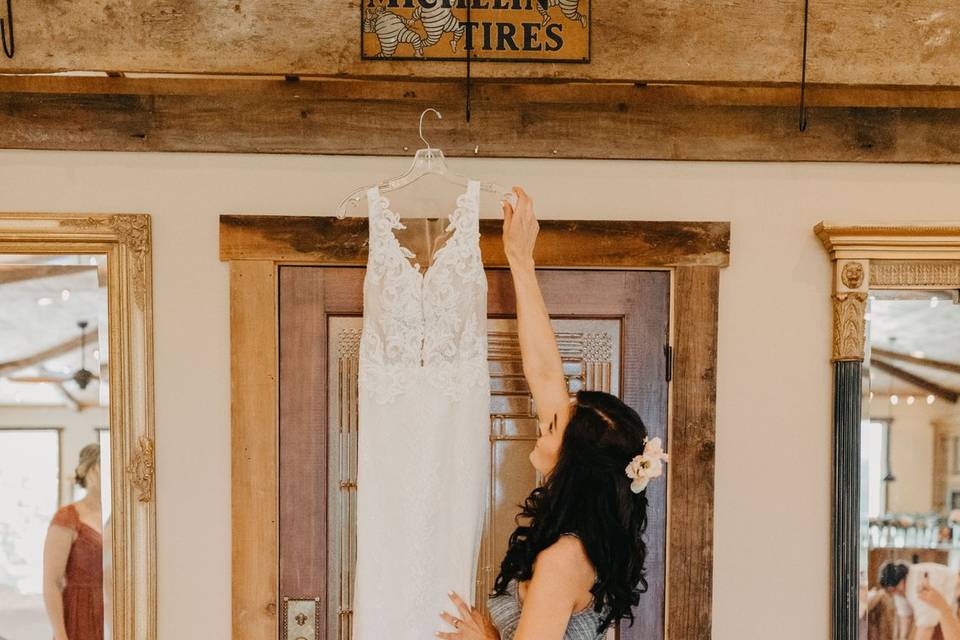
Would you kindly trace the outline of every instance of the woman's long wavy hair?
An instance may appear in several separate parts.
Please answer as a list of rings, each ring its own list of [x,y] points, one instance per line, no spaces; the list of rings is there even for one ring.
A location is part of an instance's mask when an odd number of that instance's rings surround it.
[[[647,492],[633,493],[625,469],[632,458],[643,451],[647,430],[636,411],[611,394],[595,391],[578,391],[575,408],[565,429],[556,464],[540,487],[535,488],[525,500],[516,519],[518,526],[510,537],[507,551],[494,584],[493,594],[504,594],[510,579],[525,581],[532,577],[534,561],[539,552],[553,544],[563,533],[574,532],[580,537],[587,555],[597,571],[598,581],[591,589],[595,612],[602,613],[604,605],[610,608],[598,627],[598,633],[621,618],[635,619],[631,609],[648,588],[644,567],[646,548],[643,536],[647,523]]]

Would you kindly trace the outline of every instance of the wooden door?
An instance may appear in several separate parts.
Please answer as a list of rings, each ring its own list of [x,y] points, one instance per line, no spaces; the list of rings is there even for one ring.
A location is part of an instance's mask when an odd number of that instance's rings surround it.
[[[279,527],[280,557],[281,639],[289,628],[297,636],[349,640],[355,539],[357,411],[357,360],[361,325],[363,268],[289,266],[280,268],[279,333],[280,370]],[[670,274],[664,271],[538,270],[538,277],[557,337],[571,394],[584,387],[614,393],[638,410],[651,434],[667,439],[669,294]],[[523,377],[516,334],[514,289],[508,270],[488,269],[488,342],[492,390],[490,430],[490,491],[484,537],[478,562],[477,605],[481,607],[495,579],[520,502],[540,480],[527,458],[536,438],[535,408]],[[618,636],[624,640],[663,638],[665,568],[666,482],[651,484],[647,564],[649,588],[635,612],[637,622],[632,628],[622,624]]]

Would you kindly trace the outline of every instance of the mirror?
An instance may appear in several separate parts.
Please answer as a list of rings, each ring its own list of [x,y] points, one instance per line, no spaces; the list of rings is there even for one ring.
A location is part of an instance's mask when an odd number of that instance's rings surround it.
[[[956,423],[955,408],[960,381],[956,375],[960,356],[960,225],[846,226],[821,222],[813,229],[831,259],[833,397],[832,633],[832,640],[876,640],[902,638],[910,625],[919,628],[911,640],[937,638],[939,632],[914,613],[924,609],[909,602],[918,578],[942,585],[947,596],[938,602],[944,615],[954,616],[957,560],[952,509],[953,468],[950,433]],[[923,596],[931,599],[936,589],[923,590]]]
[[[106,255],[28,255],[4,254],[0,256],[0,504],[0,636],[14,640],[110,638],[109,609],[109,559],[103,552],[110,521],[110,440]]]
[[[938,611],[917,595],[924,578],[956,610],[960,596],[960,404],[960,302],[957,291],[893,291],[870,291],[866,308],[867,351],[863,369],[863,414],[860,443],[861,512],[860,545],[861,606],[869,640],[907,639],[926,640],[938,636]]]
[[[155,640],[155,514],[153,495],[152,317],[150,219],[144,215],[0,214],[0,637],[4,640]]]

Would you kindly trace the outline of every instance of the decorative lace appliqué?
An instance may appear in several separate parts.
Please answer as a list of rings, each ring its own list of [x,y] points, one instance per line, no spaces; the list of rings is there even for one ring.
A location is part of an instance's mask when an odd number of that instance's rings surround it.
[[[454,400],[461,398],[467,389],[490,384],[487,357],[486,309],[487,283],[479,247],[479,182],[470,179],[466,191],[458,196],[446,230],[452,233],[435,254],[432,264],[423,272],[408,260],[416,255],[400,244],[392,230],[406,228],[376,186],[368,190],[369,242],[367,270],[364,281],[364,319],[360,345],[359,387],[380,403],[388,403],[415,384],[427,384]]]

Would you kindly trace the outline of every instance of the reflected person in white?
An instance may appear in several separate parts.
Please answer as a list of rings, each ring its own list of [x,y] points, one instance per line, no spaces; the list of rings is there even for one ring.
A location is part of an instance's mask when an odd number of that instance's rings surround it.
[[[912,623],[917,628],[912,640],[929,640],[934,637],[936,626],[942,622],[941,610],[926,601],[933,599],[929,592],[936,591],[944,602],[950,602],[956,607],[960,584],[960,574],[946,565],[928,562],[924,563],[908,564],[898,561],[885,563],[880,570],[879,585],[893,595],[897,607],[898,629],[898,637],[905,638]],[[926,600],[919,595],[923,589],[926,593]]]

